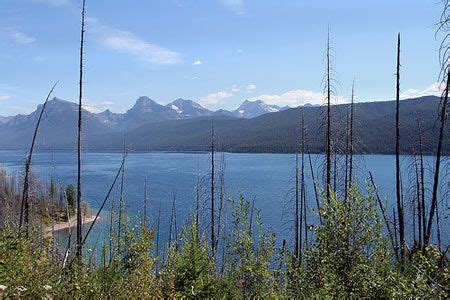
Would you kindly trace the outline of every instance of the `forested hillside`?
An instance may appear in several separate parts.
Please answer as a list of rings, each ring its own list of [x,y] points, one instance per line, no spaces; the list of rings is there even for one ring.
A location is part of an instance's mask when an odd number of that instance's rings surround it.
[[[301,110],[304,109],[307,140],[311,151],[317,153],[323,152],[324,146],[322,124],[324,107],[301,107],[280,112],[268,114],[252,119],[215,118],[214,122],[219,148],[224,151],[235,152],[261,152],[292,153],[296,151]],[[126,134],[126,143],[134,150],[190,151],[207,151],[209,147],[209,138],[212,121],[209,117],[204,119],[185,120],[148,124]],[[356,142],[355,151],[359,153],[379,153],[386,154],[394,152],[395,132],[395,102],[391,101],[379,102],[359,103],[355,105],[355,134]],[[431,154],[436,146],[434,137],[437,131],[435,124],[439,101],[438,97],[430,96],[414,99],[401,101],[401,144],[403,153],[413,153],[417,144],[416,138],[418,129],[417,118],[421,123],[421,128],[424,135],[424,151]],[[345,143],[344,136],[349,105],[337,105],[332,108],[332,113],[334,120],[336,147],[338,151],[344,149]],[[99,137],[91,141],[87,146],[92,149],[119,149],[123,143],[123,135],[119,134],[105,141]],[[449,154],[450,148],[447,136],[447,141],[444,145],[445,152]]]
[[[176,120],[155,121],[150,119],[147,124],[136,127],[116,129],[96,115],[83,110],[83,143],[86,150],[121,150],[124,143],[132,150],[141,151],[207,151],[209,147],[209,137],[212,123],[216,131],[218,146],[221,151],[236,152],[258,152],[291,153],[295,152],[298,135],[300,114],[304,110],[308,146],[312,152],[319,153],[324,150],[323,133],[324,107],[305,106],[266,114],[250,119],[221,116],[208,116]],[[393,153],[395,138],[395,101],[378,102],[363,102],[355,104],[355,152],[360,153],[375,153],[384,154]],[[414,99],[402,100],[400,108],[400,123],[402,152],[407,154],[414,153],[417,144],[418,120],[420,121],[424,144],[424,153],[433,153],[436,146],[435,137],[438,129],[435,125],[440,97],[428,96]],[[50,103],[42,122],[36,145],[38,149],[71,150],[76,148],[76,105],[70,102]],[[25,149],[29,146],[39,108],[35,113],[10,122],[0,127],[0,149]],[[345,146],[345,133],[349,108],[348,104],[332,106],[332,115],[334,130],[334,146],[337,152],[343,151]],[[443,153],[450,153],[450,144],[447,135]],[[141,118],[139,123],[145,122]]]

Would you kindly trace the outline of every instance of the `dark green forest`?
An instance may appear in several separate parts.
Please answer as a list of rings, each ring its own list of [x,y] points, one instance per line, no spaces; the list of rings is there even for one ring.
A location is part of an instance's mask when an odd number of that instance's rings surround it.
[[[217,137],[217,142],[220,150],[230,152],[243,152],[294,153],[298,150],[297,142],[299,134],[299,118],[303,109],[309,149],[313,153],[323,153],[325,133],[321,129],[324,117],[324,107],[301,107],[280,112],[268,114],[252,119],[213,119]],[[126,134],[126,139],[134,150],[161,151],[209,151],[209,145],[208,138],[212,120],[206,118],[201,120],[186,120],[171,122],[154,123],[146,125]],[[355,127],[355,153],[393,154],[395,150],[395,101],[382,102],[358,103],[354,107]],[[410,100],[402,100],[401,121],[400,126],[402,133],[401,138],[402,154],[412,154],[418,152],[418,147],[416,138],[418,130],[417,119],[421,124],[421,129],[423,133],[423,151],[427,154],[435,153],[436,145],[435,137],[438,131],[436,124],[440,97],[429,96]],[[336,136],[342,137],[341,144],[337,145],[338,151],[344,152],[347,116],[350,109],[350,104],[332,106],[334,132]],[[119,135],[105,143],[105,149],[121,149]],[[447,135],[443,151],[449,153],[450,145]],[[98,150],[96,142],[91,142],[87,146]]]

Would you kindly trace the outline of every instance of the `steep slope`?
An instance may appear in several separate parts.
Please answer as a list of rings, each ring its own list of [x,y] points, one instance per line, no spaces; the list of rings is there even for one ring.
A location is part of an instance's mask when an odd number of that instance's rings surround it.
[[[76,144],[78,111],[78,106],[74,103],[56,98],[54,98],[47,103],[46,110],[41,121],[40,130],[36,142],[36,148],[44,148],[48,149],[55,148],[74,149]],[[39,105],[35,111],[29,115],[18,115],[14,117],[7,123],[0,125],[0,149],[12,149],[25,148],[29,147],[39,114],[42,109],[42,105]],[[95,115],[86,110],[82,110],[83,124],[83,138],[86,143],[86,137],[91,135],[108,134],[112,131]]]
[[[113,113],[109,109],[97,114],[95,114],[99,119],[102,122],[107,125],[112,127],[116,127],[123,121],[124,117],[124,115],[123,114]]]
[[[123,121],[119,125],[121,129],[129,130],[143,125],[149,123],[154,122],[158,122],[166,120],[172,120],[180,118],[176,111],[168,107],[161,105],[157,103],[153,100],[145,96],[141,96],[143,97],[138,98],[135,104],[132,108],[127,111],[123,117]]]

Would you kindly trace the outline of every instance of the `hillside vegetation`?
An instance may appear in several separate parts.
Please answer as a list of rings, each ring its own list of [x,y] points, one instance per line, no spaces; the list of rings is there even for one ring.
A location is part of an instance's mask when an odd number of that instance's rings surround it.
[[[124,143],[132,150],[145,151],[208,151],[210,128],[213,120],[216,130],[219,150],[230,152],[253,152],[294,153],[296,149],[296,138],[299,132],[299,121],[301,110],[304,110],[305,124],[307,128],[307,137],[310,150],[316,154],[324,151],[324,133],[321,127],[324,114],[324,107],[313,107],[309,106],[289,109],[283,111],[264,114],[258,117],[249,119],[226,116],[202,116],[177,120],[153,119],[153,114],[133,118],[129,116],[125,120],[126,125],[133,121],[132,129],[118,128],[104,121],[96,115],[84,110],[83,137],[84,148],[88,150],[121,150]],[[363,153],[392,154],[394,152],[395,104],[394,100],[384,102],[364,102],[355,104],[355,153]],[[436,125],[439,97],[429,96],[413,99],[403,100],[400,118],[402,154],[413,154],[417,149],[417,119],[422,125],[424,153],[431,154],[435,152],[436,145],[434,137],[439,129]],[[42,122],[36,144],[36,149],[57,150],[74,150],[76,146],[76,120],[77,116],[76,105],[70,102],[50,101]],[[32,136],[38,111],[28,116],[24,116],[5,125],[0,125],[0,149],[27,149]],[[334,129],[337,136],[345,137],[346,120],[349,110],[349,104],[332,106]],[[447,135],[443,150],[446,154],[450,153],[450,144]],[[147,119],[147,124],[136,126],[145,122]],[[344,145],[340,144],[342,152]]]

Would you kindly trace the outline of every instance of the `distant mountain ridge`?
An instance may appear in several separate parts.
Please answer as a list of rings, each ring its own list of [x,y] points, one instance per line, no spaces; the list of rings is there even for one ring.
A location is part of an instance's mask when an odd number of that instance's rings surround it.
[[[138,98],[133,106],[123,114],[113,112],[108,109],[99,113],[91,113],[90,117],[97,119],[107,127],[112,130],[129,130],[140,127],[145,124],[170,120],[177,120],[211,116],[224,116],[240,118],[254,118],[266,113],[276,112],[281,110],[278,106],[265,104],[262,100],[251,101],[245,100],[235,111],[222,110],[212,111],[191,100],[179,98],[166,105],[162,105],[146,96],[142,96]],[[62,112],[70,107],[74,110],[78,109],[76,103],[71,102],[54,97],[49,103],[45,114],[57,114],[59,109]],[[28,119],[26,116],[18,115],[13,117],[4,117],[0,116],[0,125],[4,125],[10,122],[17,124]],[[36,111],[40,111],[40,105]],[[30,116],[35,114],[33,112]]]
[[[269,105],[265,103],[261,100],[257,100],[253,101],[245,100],[234,112],[236,116],[246,118],[250,118],[257,117],[264,114],[273,112],[277,112],[282,110],[289,109],[289,107],[286,107],[282,108],[276,105]]]
[[[0,116],[0,124],[3,124],[9,121],[12,117],[8,117]]]
[[[323,148],[323,128],[320,124],[323,114],[323,107],[313,106],[286,109],[267,105],[261,101],[246,101],[235,111],[218,110],[211,111],[190,100],[178,99],[166,105],[161,105],[147,97],[140,97],[134,106],[123,114],[114,113],[108,110],[96,114],[83,109],[83,148],[93,150],[117,150],[122,148],[124,139],[129,147],[135,150],[152,151],[208,151],[211,120],[215,123],[218,146],[222,151],[241,152],[294,152],[296,148],[300,110],[304,109],[305,123],[308,129],[309,148],[314,152],[321,152]],[[376,102],[361,102],[355,105],[355,133],[360,145],[355,150],[360,153],[392,153],[394,137],[395,101]],[[56,98],[49,101],[43,118],[36,143],[36,149],[75,149],[76,145],[78,105],[74,103]],[[432,96],[401,101],[401,133],[403,153],[413,153],[416,146],[417,127],[416,118],[419,117],[423,122],[422,126],[425,152],[433,153],[436,130],[435,122],[440,98]],[[7,121],[0,121],[0,149],[27,149],[29,145],[42,104],[32,114],[9,117]],[[339,144],[345,141],[343,134],[349,104],[332,106],[333,123]],[[450,144],[448,140],[449,128],[444,145],[444,153],[450,153]],[[248,116],[260,115],[252,119]]]

